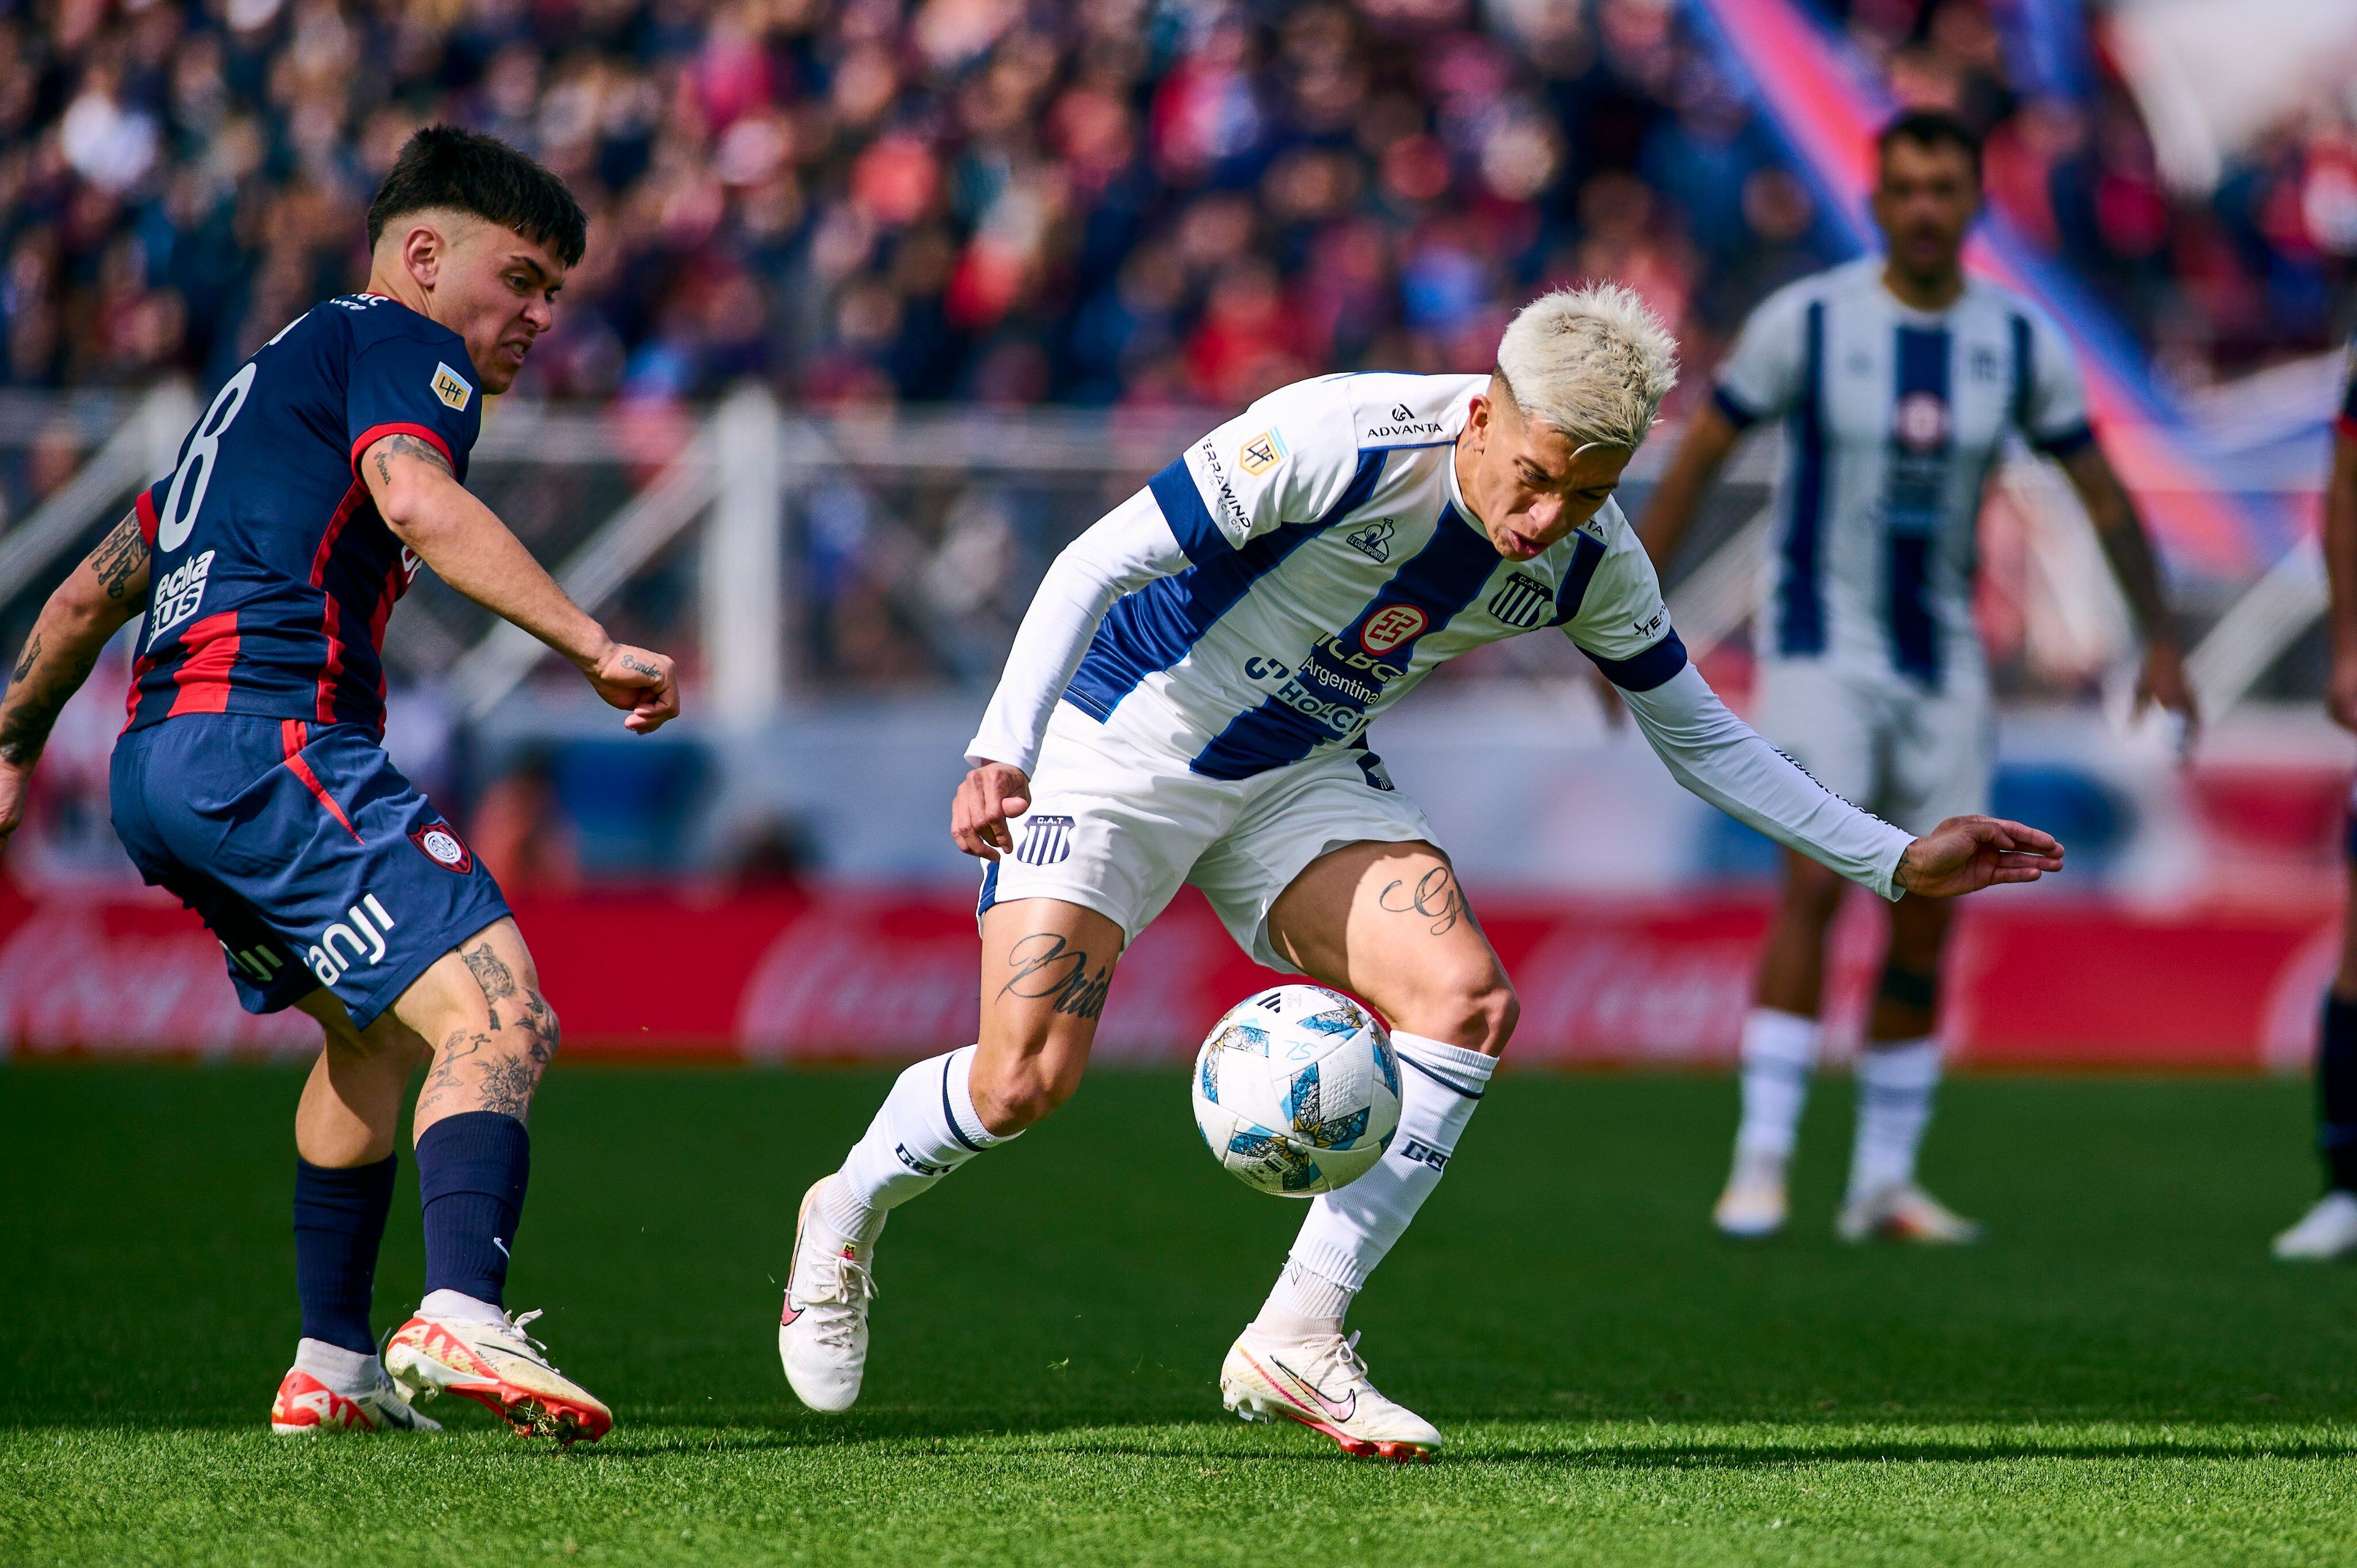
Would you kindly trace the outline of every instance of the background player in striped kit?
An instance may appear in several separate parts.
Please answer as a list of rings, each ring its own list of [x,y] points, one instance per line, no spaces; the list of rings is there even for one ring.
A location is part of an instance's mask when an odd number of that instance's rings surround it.
[[[1962,244],[1981,204],[1979,142],[1966,125],[1943,112],[1910,111],[1881,132],[1873,212],[1887,251],[1801,281],[1774,295],[1751,316],[1642,520],[1642,540],[1658,567],[1674,558],[1707,486],[1747,428],[1770,417],[1786,421],[1790,449],[1780,498],[1771,598],[1760,618],[1760,731],[1834,791],[1916,832],[1948,816],[1986,811],[1994,757],[1990,684],[1972,605],[1978,513],[1986,482],[2011,432],[2061,465],[2084,503],[2146,641],[2137,708],[2157,701],[2190,726],[2195,709],[2153,553],[2130,501],[2093,439],[2071,350],[2057,328],[2029,304],[1962,270]],[[1931,1242],[1969,1242],[1979,1230],[1934,1201],[1915,1181],[1915,1163],[1941,1070],[1937,1026],[1940,959],[1952,911],[1945,902],[1905,897],[1892,908],[1890,939],[1858,1067],[1857,1132],[1838,1232],[1853,1240],[1878,1234]],[[1786,1167],[1820,1042],[1825,934],[1845,886],[1817,863],[1786,852],[1781,892],[1742,1042],[1742,1117],[1731,1174],[1714,1214],[1722,1231],[1749,1238],[1773,1234],[1786,1222]]]
[[[2339,966],[2323,1004],[2316,1064],[2317,1138],[2327,1189],[2296,1224],[2275,1238],[2272,1252],[2286,1261],[2327,1260],[2357,1253],[2357,788],[2352,788],[2346,840],[2352,889]],[[2357,339],[2350,345],[2348,376],[2334,428],[2331,465],[2325,495],[2323,534],[2330,590],[2330,664],[2327,688],[2328,709],[2335,723],[2357,732]]]

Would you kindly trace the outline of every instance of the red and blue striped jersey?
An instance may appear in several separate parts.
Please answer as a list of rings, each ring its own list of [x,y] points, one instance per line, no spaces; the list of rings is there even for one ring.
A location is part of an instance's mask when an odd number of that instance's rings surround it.
[[[382,436],[407,433],[440,450],[462,481],[481,422],[481,396],[461,337],[388,297],[362,294],[327,300],[285,328],[225,382],[183,442],[175,472],[138,497],[136,513],[151,551],[152,599],[139,634],[126,730],[188,713],[235,714],[382,728],[385,682],[381,653],[387,618],[420,564],[386,527],[358,472],[361,454]]]

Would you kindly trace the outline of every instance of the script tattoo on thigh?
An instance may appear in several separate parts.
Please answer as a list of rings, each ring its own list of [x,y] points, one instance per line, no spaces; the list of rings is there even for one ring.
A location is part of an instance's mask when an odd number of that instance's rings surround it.
[[[1416,914],[1430,920],[1430,935],[1447,934],[1469,916],[1469,907],[1448,867],[1437,865],[1419,877],[1412,886],[1404,879],[1390,883],[1379,897],[1380,907],[1389,912]]]
[[[1049,1000],[1052,1013],[1090,1019],[1100,1017],[1108,993],[1114,960],[1109,958],[1092,977],[1088,972],[1089,957],[1085,950],[1069,946],[1063,936],[1041,931],[1016,942],[1008,961],[1015,972],[1001,989],[998,996]]]

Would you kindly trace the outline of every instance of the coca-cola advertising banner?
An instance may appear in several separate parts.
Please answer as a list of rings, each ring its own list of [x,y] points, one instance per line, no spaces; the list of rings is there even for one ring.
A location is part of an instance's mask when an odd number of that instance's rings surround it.
[[[517,900],[518,914],[573,1057],[737,1058],[756,1061],[904,1061],[972,1040],[977,1014],[978,948],[970,903],[955,893],[826,889],[703,899],[682,892],[616,892]],[[1952,1052],[1964,1064],[2251,1069],[2304,1064],[2337,950],[2338,912],[2327,907],[2142,914],[2112,906],[1997,895],[1965,907],[1948,962],[1946,1020]],[[1768,907],[1759,895],[1726,894],[1656,904],[1477,897],[1488,929],[1521,992],[1523,1014],[1509,1058],[1523,1066],[1721,1064],[1732,1060]],[[259,1019],[238,1007],[219,943],[171,899],[138,893],[0,894],[0,1054],[285,1054],[317,1048],[317,1027],[297,1012]],[[1243,956],[1191,890],[1144,934],[1118,967],[1097,1041],[1100,1059],[1181,1061],[1222,1011],[1276,977]],[[1854,1033],[1878,961],[1882,923],[1871,900],[1857,898],[1835,924],[1832,1013],[1835,1042]]]

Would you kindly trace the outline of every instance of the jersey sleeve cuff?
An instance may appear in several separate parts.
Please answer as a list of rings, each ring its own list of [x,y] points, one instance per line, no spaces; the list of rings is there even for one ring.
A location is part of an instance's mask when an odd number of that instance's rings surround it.
[[[359,466],[363,454],[378,441],[395,435],[408,435],[425,441],[438,450],[455,475],[457,468],[456,459],[447,440],[438,433],[426,425],[397,422],[373,425],[363,432],[353,443],[350,451],[350,462],[355,478],[361,478]]]
[[[1712,406],[1737,430],[1743,430],[1757,423],[1761,415],[1740,402],[1722,384],[1714,387],[1711,398]]]
[[[2030,443],[2040,453],[2055,458],[2066,457],[2091,444],[2095,439],[2091,425],[2083,421],[2056,434],[2033,435]]]
[[[152,552],[156,542],[159,524],[152,489],[142,489],[135,499],[134,510],[143,539]]]
[[[1616,686],[1632,692],[1649,692],[1675,677],[1689,662],[1687,651],[1674,628],[1659,641],[1630,658],[1616,660],[1582,649]]]

